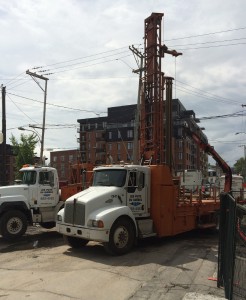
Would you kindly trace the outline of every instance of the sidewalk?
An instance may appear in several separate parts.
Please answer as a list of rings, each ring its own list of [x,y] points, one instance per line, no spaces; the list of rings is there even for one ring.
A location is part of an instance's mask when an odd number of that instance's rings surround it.
[[[183,300],[226,300],[226,298],[223,298],[211,295],[206,294],[202,294],[194,292],[190,293],[188,293],[184,296]]]

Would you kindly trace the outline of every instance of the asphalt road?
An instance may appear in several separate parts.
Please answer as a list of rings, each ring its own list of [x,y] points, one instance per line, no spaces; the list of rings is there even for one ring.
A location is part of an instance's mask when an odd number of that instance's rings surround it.
[[[173,300],[214,299],[223,298],[224,294],[223,289],[218,289],[216,281],[217,271],[217,265],[218,237],[216,233],[197,231],[170,238],[160,239],[153,238],[141,241],[130,254],[118,257],[113,257],[107,254],[99,243],[91,242],[85,247],[78,250],[72,249],[64,243],[62,236],[52,230],[46,230],[39,227],[31,227],[26,235],[15,243],[9,243],[0,238],[0,299],[24,299],[47,300],[60,299],[113,300],[130,299]]]

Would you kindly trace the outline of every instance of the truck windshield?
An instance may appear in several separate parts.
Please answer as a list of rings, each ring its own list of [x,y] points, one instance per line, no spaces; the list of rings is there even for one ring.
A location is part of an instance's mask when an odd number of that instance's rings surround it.
[[[36,171],[26,171],[22,172],[22,182],[23,184],[27,184],[32,185],[36,183]]]
[[[126,178],[126,170],[122,170],[116,169],[113,170],[107,169],[103,170],[99,170],[94,172],[93,181],[93,186],[113,186],[120,187],[124,186]]]

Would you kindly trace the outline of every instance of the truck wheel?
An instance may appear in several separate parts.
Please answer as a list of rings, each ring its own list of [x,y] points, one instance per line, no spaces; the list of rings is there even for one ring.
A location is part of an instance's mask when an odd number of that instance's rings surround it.
[[[117,220],[113,225],[110,231],[109,239],[109,243],[104,243],[105,250],[111,254],[116,255],[122,255],[127,253],[131,250],[134,245],[135,239],[135,229],[133,224],[131,221],[122,218],[122,219]]]
[[[27,219],[24,213],[20,211],[14,210],[13,211],[9,211],[4,214],[1,218],[0,225],[0,230],[3,237],[8,240],[13,240],[18,238],[23,235],[26,231],[27,227]]]
[[[68,236],[64,235],[64,240],[66,243],[67,244],[73,248],[80,248],[84,246],[86,246],[86,244],[90,241],[88,240],[75,237]]]
[[[50,229],[55,227],[56,225],[56,223],[54,222],[46,222],[44,223],[40,223],[41,226],[46,229]]]

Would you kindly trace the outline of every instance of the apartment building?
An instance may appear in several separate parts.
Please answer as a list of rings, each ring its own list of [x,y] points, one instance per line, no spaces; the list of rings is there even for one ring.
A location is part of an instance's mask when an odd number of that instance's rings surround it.
[[[82,163],[89,163],[94,165],[98,165],[107,163],[107,154],[110,154],[112,161],[116,164],[122,161],[129,163],[133,162],[134,134],[135,118],[137,105],[125,105],[127,106],[109,107],[107,116],[101,117],[81,119],[77,120],[79,124],[78,133],[79,133],[78,142],[78,149],[70,150],[54,151],[50,153],[50,165],[58,170],[58,174],[61,182],[69,179],[71,168],[71,164]],[[172,136],[172,153],[173,171],[178,172],[185,170],[201,170],[206,177],[207,174],[208,158],[207,154],[202,151],[192,139],[184,134],[183,127],[187,126],[198,133],[202,139],[206,142],[207,138],[203,131],[199,126],[199,120],[197,119],[193,110],[186,110],[182,103],[177,99],[173,99],[172,104],[172,117],[173,121]]]
[[[108,116],[104,117],[81,119],[77,120],[79,124],[79,130],[78,128],[79,137],[78,139],[80,152],[81,162],[86,163],[91,163],[96,165],[106,163],[108,152],[111,156],[115,164],[123,161],[131,163],[133,159],[134,132],[135,118],[137,106],[134,105],[121,106],[108,108]],[[203,170],[206,174],[208,159],[207,154],[202,151],[190,137],[184,135],[183,126],[187,126],[199,133],[203,140],[208,141],[206,136],[198,125],[199,121],[195,116],[194,110],[186,110],[182,103],[177,99],[173,99],[172,104],[172,112],[173,124],[172,137],[173,167],[175,171],[190,170]]]

